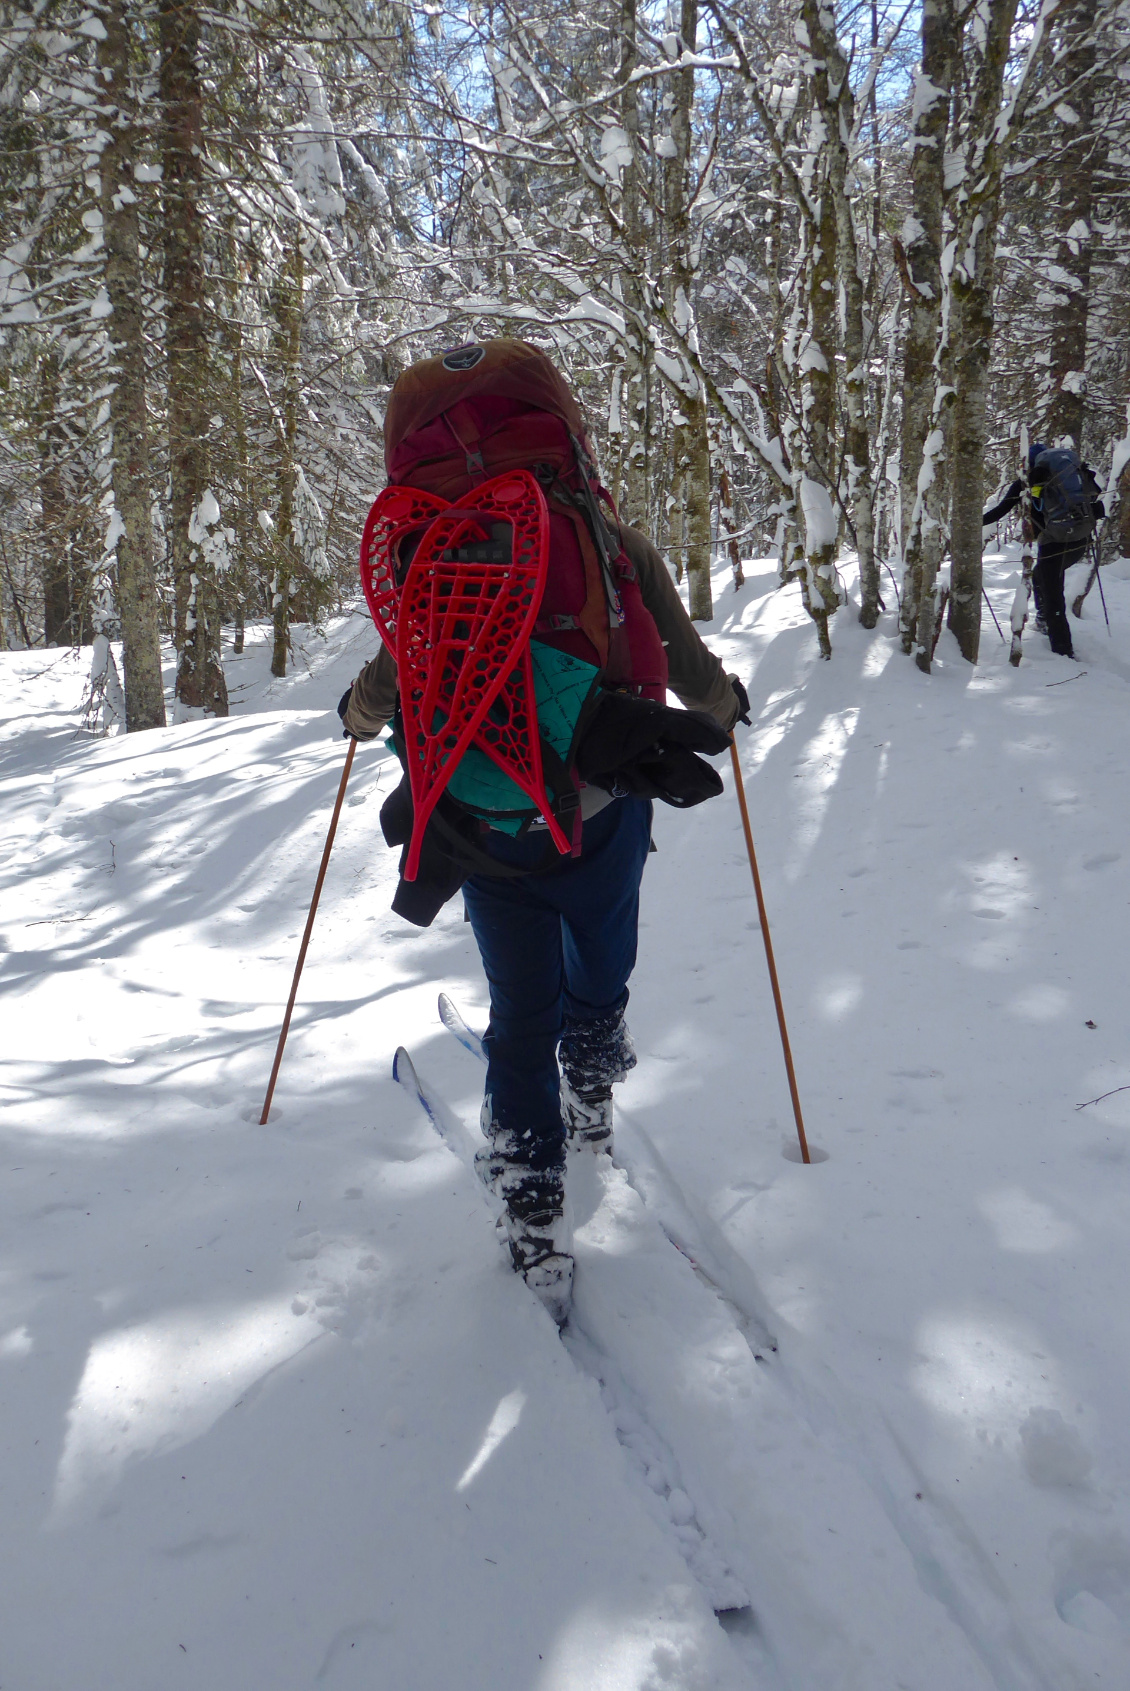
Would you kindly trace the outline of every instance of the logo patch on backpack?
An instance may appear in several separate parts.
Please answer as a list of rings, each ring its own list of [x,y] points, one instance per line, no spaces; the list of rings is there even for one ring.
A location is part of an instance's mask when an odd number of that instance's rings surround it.
[[[474,368],[485,356],[484,347],[476,344],[469,344],[447,352],[442,359],[442,368],[454,372],[463,372]]]

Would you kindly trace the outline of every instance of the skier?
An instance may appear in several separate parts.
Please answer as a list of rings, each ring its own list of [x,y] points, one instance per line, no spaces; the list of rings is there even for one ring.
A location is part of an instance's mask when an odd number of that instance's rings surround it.
[[[522,342],[498,339],[429,360],[405,372],[393,390],[384,427],[389,480],[474,505],[474,486],[521,460],[536,471],[550,510],[550,572],[537,627],[539,648],[573,662],[602,653],[598,707],[577,747],[572,765],[581,802],[572,855],[558,855],[544,816],[535,814],[516,832],[508,812],[471,804],[469,817],[446,794],[427,830],[416,880],[402,879],[392,908],[423,926],[460,885],[489,986],[490,1018],[483,1044],[488,1064],[481,1123],[486,1142],[474,1161],[482,1179],[501,1200],[512,1262],[559,1322],[567,1318],[573,1267],[565,1194],[565,1146],[612,1150],[612,1089],[637,1063],[624,1015],[636,955],[639,886],[651,842],[652,797],[684,806],[721,790],[721,779],[692,752],[721,752],[737,719],[749,720],[746,690],[707,649],[690,621],[662,557],[643,535],[619,521],[595,479],[584,421],[564,380],[544,354]],[[346,736],[371,740],[395,717],[398,705],[397,667],[387,643],[338,704]],[[404,844],[413,828],[407,780],[381,811],[388,843]],[[594,544],[615,565],[585,602],[581,554],[588,559]],[[661,703],[669,686],[686,709],[676,712]]]
[[[1084,556],[1098,520],[1105,516],[1099,485],[1092,469],[1069,448],[1049,448],[1039,442],[1030,445],[1026,480],[1017,478],[997,505],[983,514],[983,526],[997,522],[1027,496],[1026,521],[1029,515],[1038,541],[1037,559],[1032,576],[1036,607],[1036,627],[1048,634],[1052,652],[1074,659],[1074,653],[1065,604],[1064,583],[1066,570]]]

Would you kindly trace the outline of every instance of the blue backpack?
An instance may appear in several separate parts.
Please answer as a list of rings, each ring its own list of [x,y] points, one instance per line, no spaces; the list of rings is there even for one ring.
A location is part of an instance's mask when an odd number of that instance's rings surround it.
[[[1068,448],[1044,448],[1032,462],[1029,477],[1033,508],[1043,521],[1041,539],[1064,545],[1082,544],[1089,539],[1096,526],[1096,516],[1093,508],[1094,494],[1088,484],[1089,477],[1076,453]]]

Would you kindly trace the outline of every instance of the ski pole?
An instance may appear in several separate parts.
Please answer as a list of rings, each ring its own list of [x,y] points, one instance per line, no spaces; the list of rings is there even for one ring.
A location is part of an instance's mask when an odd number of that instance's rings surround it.
[[[260,1125],[266,1124],[281,1063],[301,975],[340,814],[353,759],[358,742],[351,737],[332,816],[302,940],[260,1120]]]
[[[1093,540],[1095,560],[1095,571],[1108,632],[1108,636],[1112,637],[1112,633],[1109,616],[1107,609],[1101,575],[1101,560],[1097,540]]]
[[[987,604],[1002,641],[1005,638],[994,608],[985,588],[982,589],[986,604]]]
[[[798,1090],[760,878],[757,863],[742,774],[735,737],[731,733],[730,746],[736,788],[752,875],[771,984],[778,1021],[802,1160],[806,1165],[811,1162],[802,1116]]]

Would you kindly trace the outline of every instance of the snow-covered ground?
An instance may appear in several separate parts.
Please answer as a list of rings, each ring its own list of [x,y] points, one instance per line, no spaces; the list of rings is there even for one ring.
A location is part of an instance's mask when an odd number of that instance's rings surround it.
[[[258,1126],[263,1091],[344,752],[332,706],[376,642],[363,614],[306,638],[293,676],[270,681],[264,630],[229,667],[233,717],[96,742],[76,732],[87,653],[0,654],[2,1080],[0,1670],[2,1691],[739,1691],[1124,1691],[1130,1683],[1130,1089],[1126,977],[1130,888],[1124,713],[1130,700],[1130,565],[1104,570],[1113,638],[1090,600],[1071,664],[1030,633],[1017,671],[988,619],[976,671],[944,634],[930,679],[899,654],[890,617],[872,634],[839,615],[832,664],[817,663],[812,628],[763,562],[735,596],[720,573],[711,645],[749,680],[755,726],[738,732],[814,1162],[800,1166],[737,808],[731,790],[691,814],[658,813],[630,1017],[641,1061],[623,1092],[617,1168],[579,1159],[571,1175],[579,1238],[576,1313],[564,1340],[505,1263],[467,1165],[483,1070],[437,1021],[440,989],[482,1025],[486,991],[459,900],[425,933],[389,915],[395,867],[376,825],[394,770],[383,746],[359,750],[270,1124]],[[441,1103],[446,1142],[390,1074],[401,1042]],[[987,580],[1005,627],[1016,564],[991,558]]]

